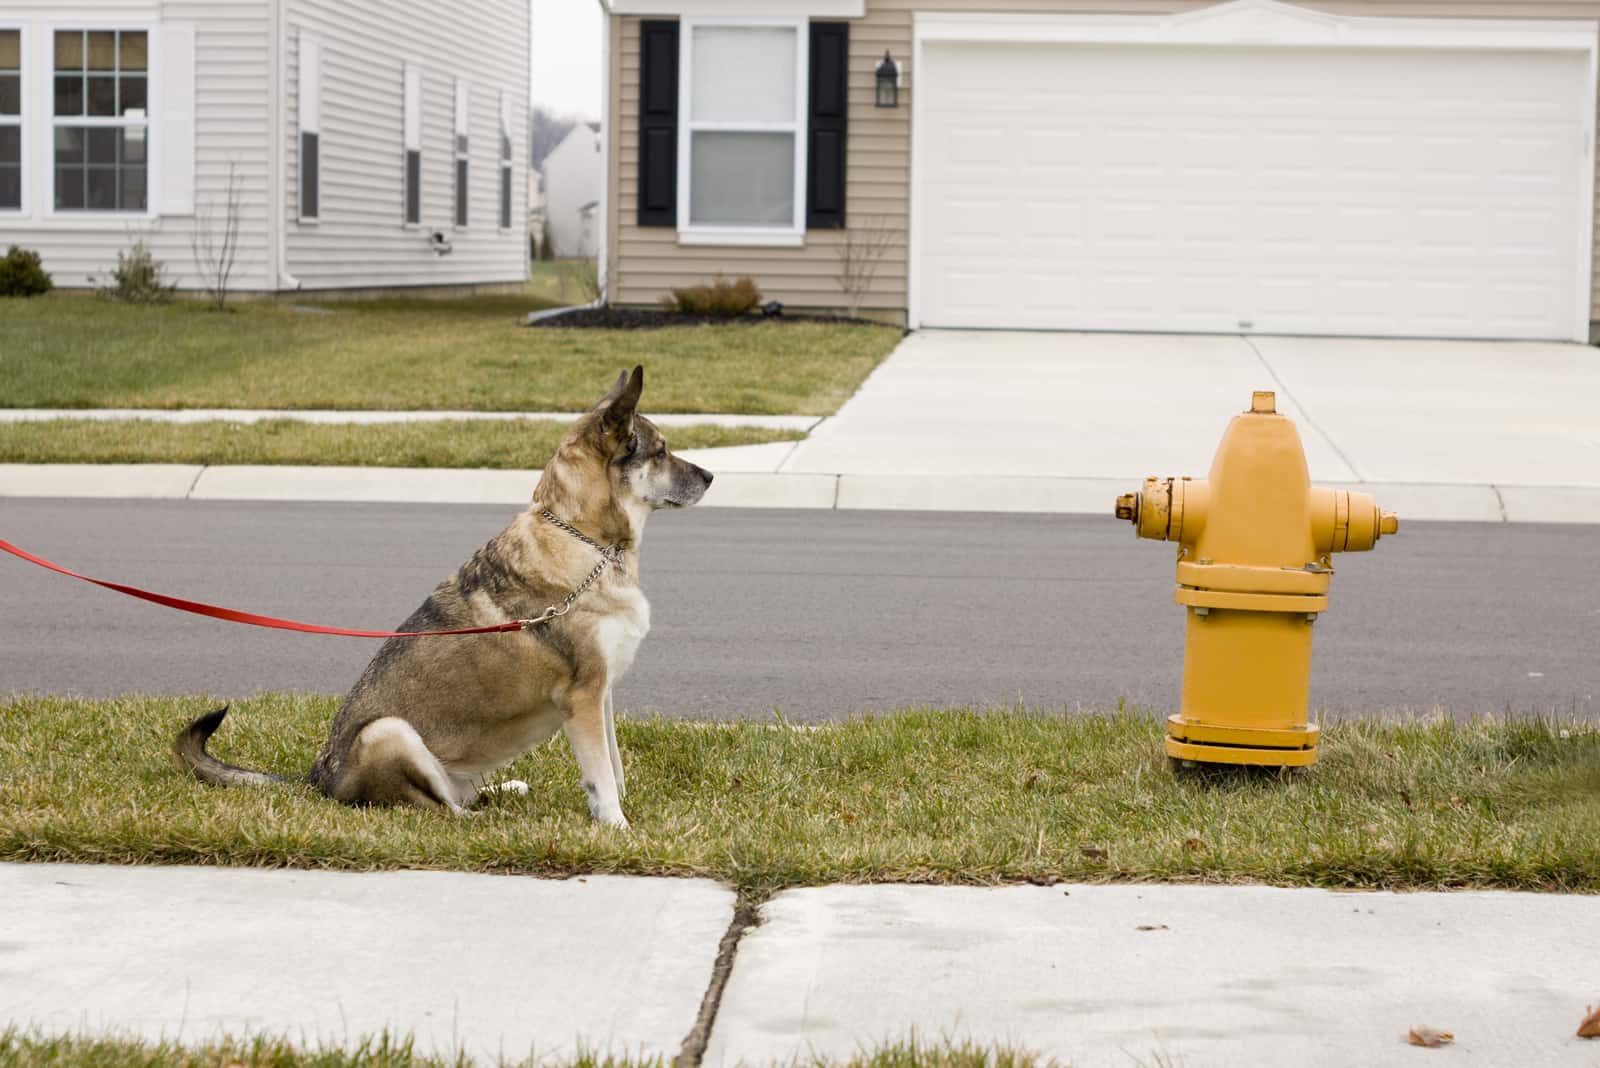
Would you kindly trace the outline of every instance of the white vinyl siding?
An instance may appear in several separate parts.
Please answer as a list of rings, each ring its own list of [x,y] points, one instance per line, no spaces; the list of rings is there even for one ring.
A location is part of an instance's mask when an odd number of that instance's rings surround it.
[[[286,235],[288,270],[306,290],[521,282],[527,275],[526,236],[489,225],[454,231],[454,82],[469,77],[481,94],[483,86],[505,87],[511,100],[514,159],[525,160],[527,149],[528,39],[530,14],[525,0],[481,0],[465,18],[457,8],[414,0],[283,0],[285,20],[313,32],[322,43],[320,217],[317,227],[290,227]],[[479,146],[478,158],[490,160],[499,131],[495,109],[478,105],[468,116],[469,145]],[[469,167],[469,198],[476,211],[492,211],[499,188],[496,166]],[[417,225],[406,225],[406,150],[418,151]],[[285,135],[288,175],[296,174],[293,114]],[[526,166],[513,167],[514,203],[525,198]],[[450,255],[437,254],[430,239],[438,231],[450,238]],[[407,122],[407,80],[415,82],[415,122]],[[291,112],[298,57],[287,57]],[[295,211],[292,182],[283,207]]]
[[[23,210],[3,215],[3,245],[15,244],[38,251],[59,288],[71,289],[103,284],[120,252],[140,238],[182,290],[200,287],[191,241],[195,204],[220,205],[232,165],[241,187],[238,265],[233,278],[239,290],[261,290],[271,284],[268,228],[268,112],[272,23],[265,0],[101,0],[81,5],[63,0],[5,0],[0,24],[21,27],[23,71],[22,154],[26,162]],[[55,29],[147,29],[147,208],[142,213],[55,211],[53,182],[55,121],[52,76]]]

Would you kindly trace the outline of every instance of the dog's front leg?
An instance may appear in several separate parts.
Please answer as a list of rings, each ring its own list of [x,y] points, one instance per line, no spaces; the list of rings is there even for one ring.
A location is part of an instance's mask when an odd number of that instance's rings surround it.
[[[622,761],[616,735],[614,701],[614,687],[608,684],[605,691],[604,702],[604,714],[607,745],[609,757],[613,770],[619,799],[626,799],[626,787]]]
[[[626,828],[628,824],[621,810],[616,779],[608,743],[605,712],[604,687],[596,691],[574,695],[573,707],[562,728],[578,764],[591,815],[594,819],[619,828]]]

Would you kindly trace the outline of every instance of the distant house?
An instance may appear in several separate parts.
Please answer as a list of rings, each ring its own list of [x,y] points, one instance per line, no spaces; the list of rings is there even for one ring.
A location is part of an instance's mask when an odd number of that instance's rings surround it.
[[[530,14],[526,0],[480,0],[469,19],[448,7],[416,0],[360,5],[332,0],[141,0],[8,0],[0,10],[0,231],[5,241],[38,250],[59,286],[83,287],[115,265],[118,250],[141,237],[183,289],[201,284],[190,240],[197,230],[221,225],[231,170],[239,188],[237,290],[265,292],[515,283],[526,279],[526,221],[513,209],[526,200]]]
[[[1456,0],[1284,3],[1273,0],[1116,0],[812,0],[744,5],[706,0],[602,0],[608,10],[607,187],[603,272],[613,304],[652,305],[667,287],[745,274],[790,308],[847,308],[846,280],[859,279],[860,308],[919,327],[1004,328],[1557,339],[1584,340],[1600,314],[1596,269],[1596,110],[1600,1]],[[870,280],[844,262],[874,244],[881,253]]]
[[[579,122],[544,160],[544,171],[550,239],[554,255],[562,257],[595,257],[598,250],[597,218],[604,177],[604,159],[599,123]]]

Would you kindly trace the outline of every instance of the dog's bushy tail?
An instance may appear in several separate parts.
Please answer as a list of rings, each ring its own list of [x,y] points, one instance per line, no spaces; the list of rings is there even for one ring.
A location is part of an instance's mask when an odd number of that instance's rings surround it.
[[[179,770],[191,773],[204,782],[225,786],[278,784],[288,781],[284,777],[230,765],[211,756],[206,749],[206,743],[219,727],[228,712],[228,705],[197,718],[178,734],[173,746],[173,754]]]

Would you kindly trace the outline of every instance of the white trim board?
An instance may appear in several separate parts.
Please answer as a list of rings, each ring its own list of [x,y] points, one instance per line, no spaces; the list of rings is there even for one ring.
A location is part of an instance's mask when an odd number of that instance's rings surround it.
[[[919,12],[913,18],[913,70],[925,73],[924,46],[930,42],[971,42],[1097,44],[1192,47],[1200,45],[1294,48],[1564,51],[1588,56],[1590,90],[1583,101],[1586,160],[1579,188],[1581,225],[1573,239],[1578,268],[1570,340],[1587,342],[1593,286],[1596,100],[1595,88],[1600,77],[1600,22],[1587,20],[1427,19],[1331,15],[1272,0],[1231,0],[1206,8],[1169,15],[1043,15]],[[907,295],[907,327],[923,327],[925,311],[918,259],[925,231],[920,192],[927,166],[920,130],[925,130],[924,91],[912,92]]]

